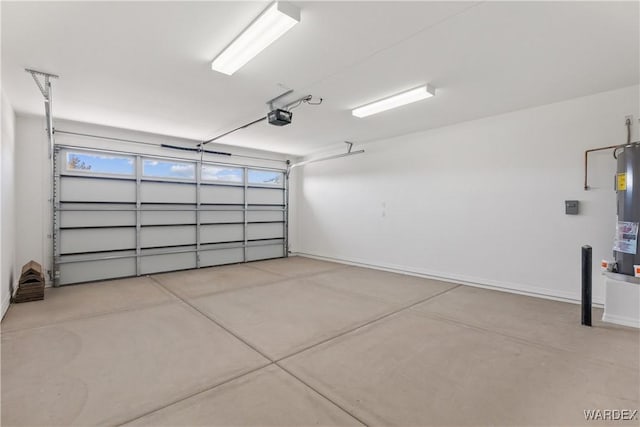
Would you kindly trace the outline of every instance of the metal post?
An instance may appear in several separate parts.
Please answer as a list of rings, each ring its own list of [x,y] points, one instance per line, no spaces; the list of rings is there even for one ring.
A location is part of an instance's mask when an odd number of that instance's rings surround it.
[[[587,326],[592,326],[591,311],[592,313],[592,247],[588,245],[582,246],[582,309],[581,324]]]
[[[141,215],[142,217],[141,210],[142,209],[141,202],[141,184],[142,170],[143,164],[141,156],[137,154],[136,159],[136,228],[136,277],[141,275]]]
[[[289,223],[289,170],[289,162],[287,159],[287,168],[283,175],[284,175],[284,213],[283,211],[284,221],[283,225],[284,229],[284,258],[288,257],[289,253],[289,242],[288,244],[289,236],[289,229],[288,231]]]
[[[47,95],[44,102],[45,106],[45,111],[47,123],[47,132],[49,147],[49,153],[51,176],[51,213],[52,217],[51,230],[51,263],[50,278],[51,282],[54,287],[58,287],[58,278],[56,261],[57,243],[56,235],[57,233],[57,215],[56,210],[57,206],[56,183],[56,174],[54,144],[54,135],[52,111],[52,88],[49,76],[45,76],[45,86]]]
[[[54,146],[54,150],[52,168],[53,166],[52,181],[52,192],[51,196],[52,200],[52,253],[52,266],[50,278],[53,286],[55,287],[59,286],[59,273],[58,269],[59,263],[59,252],[58,247],[60,228],[59,219],[60,221],[60,211],[61,211],[58,191],[60,187],[60,173],[59,169],[62,165],[59,163],[64,161],[59,159],[59,149]]]
[[[203,165],[202,156],[202,152],[201,154],[200,161],[196,162],[196,212],[195,210],[196,219],[196,268],[201,268],[201,261],[200,257],[201,245],[201,180]]]
[[[248,260],[248,225],[248,168],[244,166],[243,170],[244,178],[244,214],[243,237],[243,261],[246,263]]]

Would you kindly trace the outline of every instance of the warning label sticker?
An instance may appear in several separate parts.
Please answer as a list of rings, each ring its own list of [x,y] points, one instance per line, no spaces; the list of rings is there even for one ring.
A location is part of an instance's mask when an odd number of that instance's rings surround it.
[[[633,222],[617,221],[616,233],[613,250],[618,252],[630,254],[637,254],[637,244],[639,223]]]
[[[617,191],[626,191],[627,187],[627,177],[626,173],[618,173],[617,176]]]

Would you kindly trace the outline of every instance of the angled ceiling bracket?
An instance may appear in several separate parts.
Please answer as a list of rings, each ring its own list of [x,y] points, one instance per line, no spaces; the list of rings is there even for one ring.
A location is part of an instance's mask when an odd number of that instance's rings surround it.
[[[46,101],[50,101],[51,94],[50,87],[50,78],[59,78],[59,76],[52,74],[39,71],[31,69],[25,69],[26,72],[30,73]],[[40,82],[40,77],[44,77],[44,82]]]
[[[347,154],[351,153],[353,145],[354,145],[354,143],[347,141],[343,141],[348,145],[348,149]]]
[[[45,113],[47,124],[47,130],[50,146],[50,158],[53,159],[54,138],[53,135],[54,131],[53,124],[52,99],[51,78],[59,78],[59,76],[49,73],[39,71],[32,69],[25,69],[26,72],[30,73],[44,98]],[[44,81],[40,81],[42,77]]]

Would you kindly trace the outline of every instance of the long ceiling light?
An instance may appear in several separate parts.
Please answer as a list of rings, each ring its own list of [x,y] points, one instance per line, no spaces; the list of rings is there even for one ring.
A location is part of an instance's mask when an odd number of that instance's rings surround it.
[[[384,98],[354,109],[352,111],[353,116],[361,118],[385,111],[418,101],[431,97],[435,95],[435,88],[428,84],[415,88]]]
[[[254,57],[299,22],[300,18],[300,12],[298,8],[288,3],[276,1],[270,5],[235,39],[213,60],[211,66],[213,70],[226,74],[231,75],[243,66]]]

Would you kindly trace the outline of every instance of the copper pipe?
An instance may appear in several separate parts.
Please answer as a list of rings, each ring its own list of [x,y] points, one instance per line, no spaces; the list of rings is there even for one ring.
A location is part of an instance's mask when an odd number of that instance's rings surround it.
[[[631,119],[627,118],[625,122],[625,125],[627,129],[627,140],[626,144],[615,145],[587,150],[585,151],[584,162],[584,189],[585,191],[589,189],[588,182],[588,154],[591,152],[614,149],[614,153],[613,154],[614,158],[617,158],[615,149],[622,147],[633,144],[637,144],[639,141],[631,142]]]
[[[621,145],[615,145],[591,149],[585,151],[584,160],[584,190],[588,190],[589,189],[588,182],[588,154],[591,152],[607,150],[614,149],[625,146],[627,144],[623,144]]]

